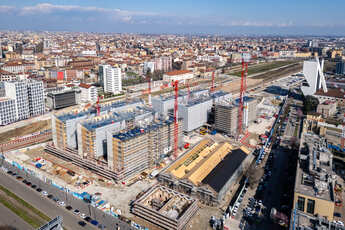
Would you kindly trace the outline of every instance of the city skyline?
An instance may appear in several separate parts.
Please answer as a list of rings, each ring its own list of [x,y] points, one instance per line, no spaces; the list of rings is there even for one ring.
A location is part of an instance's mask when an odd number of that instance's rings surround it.
[[[66,1],[49,0],[41,1],[13,1],[5,0],[0,2],[0,30],[38,30],[61,31],[139,33],[169,33],[174,34],[178,33],[205,34],[240,35],[345,35],[345,16],[341,11],[345,8],[345,3],[339,0],[332,1],[332,4],[326,4],[322,1],[305,1],[301,2],[296,0],[277,3],[271,0],[257,2],[253,0],[244,1],[229,1],[219,0],[211,2],[203,0],[197,2],[187,1],[162,2],[154,0],[145,2],[145,4],[137,0],[129,1],[96,1],[90,0],[82,1],[78,0]]]

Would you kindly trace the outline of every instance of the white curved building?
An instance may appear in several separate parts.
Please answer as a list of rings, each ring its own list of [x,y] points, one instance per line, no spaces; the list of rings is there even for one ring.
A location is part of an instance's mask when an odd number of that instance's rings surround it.
[[[304,61],[303,69],[303,73],[306,81],[302,83],[301,89],[303,93],[305,96],[309,95],[313,95],[315,94],[317,90],[322,88],[324,92],[327,92],[327,87],[325,79],[323,72],[324,60],[319,61],[318,57],[317,56],[315,60]]]

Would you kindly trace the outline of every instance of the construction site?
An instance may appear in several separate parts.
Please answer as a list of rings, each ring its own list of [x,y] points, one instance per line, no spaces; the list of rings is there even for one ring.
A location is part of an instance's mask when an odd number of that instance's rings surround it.
[[[84,167],[90,167],[97,173],[117,182],[126,180],[148,169],[152,169],[159,164],[162,159],[173,150],[174,144],[174,133],[175,125],[172,117],[158,117],[152,109],[141,104],[141,101],[134,100],[134,101],[114,103],[110,105],[101,106],[99,116],[92,108],[84,111],[53,116],[52,120],[53,140],[54,146],[48,146],[47,151],[56,155],[73,161]],[[179,119],[177,128],[183,124]],[[182,140],[181,128],[178,134]],[[183,142],[178,143],[179,147]]]
[[[235,149],[233,146],[226,142],[217,143],[211,139],[203,139],[201,142],[183,155],[167,168],[158,175],[158,181],[163,184],[171,188],[182,192],[197,198],[205,204],[215,206],[222,202],[226,192],[228,192],[234,184],[238,182],[245,171],[253,159],[249,149],[243,147]]]
[[[148,191],[137,200],[133,203],[132,211],[135,215],[139,216],[165,229],[172,230],[177,230],[184,229],[188,222],[198,210],[197,200],[190,197],[184,194],[180,193],[168,188],[163,186],[157,185]]]
[[[260,148],[275,119],[275,115],[278,111],[283,98],[269,92],[247,92],[246,75],[247,65],[244,60],[242,67],[240,95],[215,90],[215,77],[213,73],[210,91],[197,86],[191,91],[187,82],[186,90],[179,90],[179,82],[171,82],[173,93],[151,97],[150,89],[147,102],[142,99],[125,99],[114,102],[90,105],[68,111],[64,110],[53,114],[51,120],[51,142],[24,149],[18,150],[13,154],[7,154],[12,161],[27,167],[45,180],[79,194],[85,193],[92,194],[100,193],[104,204],[99,207],[103,210],[126,216],[151,229],[184,229],[188,222],[191,229],[197,229],[199,222],[204,223],[209,217],[208,209],[217,214],[224,211],[249,167],[255,159],[254,150]]]

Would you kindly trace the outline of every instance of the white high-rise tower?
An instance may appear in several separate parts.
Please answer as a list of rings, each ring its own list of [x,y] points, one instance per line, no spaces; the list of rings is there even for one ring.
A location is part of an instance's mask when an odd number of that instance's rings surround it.
[[[110,92],[114,94],[117,94],[121,92],[122,90],[121,68],[116,68],[112,67],[109,65],[103,65],[103,72],[104,92]]]
[[[327,92],[327,87],[325,79],[323,72],[324,62],[324,60],[321,60],[321,64],[320,61],[317,56],[316,58],[317,59],[308,61],[304,61],[303,69],[303,73],[306,81],[302,84],[301,89],[303,93],[305,96],[309,95],[313,95],[317,92],[316,91],[322,88],[324,92]]]

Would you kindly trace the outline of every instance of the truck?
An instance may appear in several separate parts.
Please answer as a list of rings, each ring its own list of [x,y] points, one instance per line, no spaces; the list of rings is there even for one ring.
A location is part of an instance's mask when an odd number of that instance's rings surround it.
[[[161,170],[156,169],[152,171],[149,176],[150,178],[151,179],[152,179],[158,175],[160,171]]]
[[[278,224],[284,227],[288,227],[289,222],[288,217],[284,214],[280,212],[276,211],[278,210],[274,208],[272,208],[270,213],[270,217],[273,222]]]

